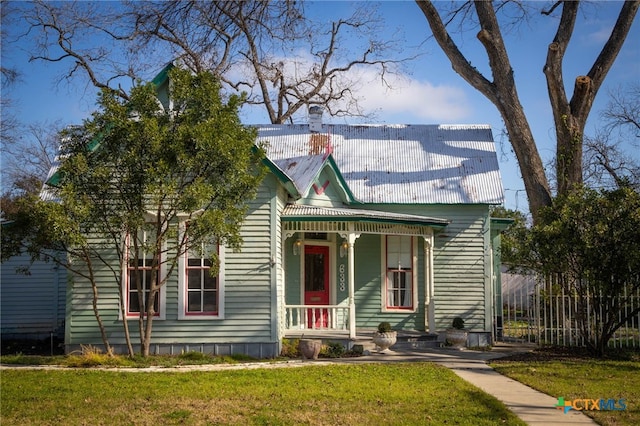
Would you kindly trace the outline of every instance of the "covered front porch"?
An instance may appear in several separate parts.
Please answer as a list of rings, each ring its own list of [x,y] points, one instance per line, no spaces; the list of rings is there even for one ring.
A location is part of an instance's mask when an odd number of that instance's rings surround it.
[[[417,339],[435,335],[433,261],[434,233],[448,225],[448,220],[406,214],[342,208],[288,205],[282,214],[284,264],[285,268],[285,302],[282,313],[282,334],[286,338],[308,337],[356,341],[362,337],[369,339],[381,321],[390,322],[395,330]]]

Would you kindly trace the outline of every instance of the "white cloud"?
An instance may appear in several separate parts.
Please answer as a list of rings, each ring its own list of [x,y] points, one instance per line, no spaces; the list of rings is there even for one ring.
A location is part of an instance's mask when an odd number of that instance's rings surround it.
[[[444,85],[436,86],[427,81],[416,80],[405,75],[395,75],[387,79],[388,85],[384,85],[371,71],[369,78],[360,81],[369,81],[360,88],[361,104],[366,111],[375,111],[382,119],[389,115],[400,115],[429,122],[453,122],[462,120],[470,115],[471,108],[463,90],[458,87]]]
[[[362,67],[352,70],[349,74],[338,77],[337,84],[350,89],[358,104],[359,110],[369,118],[364,120],[388,123],[448,123],[465,121],[472,113],[472,107],[462,88],[448,85],[434,85],[428,81],[415,79],[404,73],[387,73],[383,82],[378,70],[370,67]],[[312,58],[305,52],[298,52],[290,58],[270,57],[270,62],[282,64],[280,68],[288,79],[308,74],[313,65]],[[350,99],[345,99],[333,105],[333,109],[354,109]],[[257,119],[258,111],[253,108],[246,108],[245,115],[252,120]],[[247,69],[237,66],[233,71],[233,76],[250,73]],[[297,117],[306,121],[306,110]],[[352,122],[358,120],[352,117],[346,121]]]

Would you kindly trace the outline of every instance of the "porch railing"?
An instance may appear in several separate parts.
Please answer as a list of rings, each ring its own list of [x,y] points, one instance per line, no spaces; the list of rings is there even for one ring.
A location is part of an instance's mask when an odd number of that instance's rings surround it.
[[[285,305],[286,312],[285,329],[292,331],[304,330],[307,331],[348,331],[349,307],[342,305]]]

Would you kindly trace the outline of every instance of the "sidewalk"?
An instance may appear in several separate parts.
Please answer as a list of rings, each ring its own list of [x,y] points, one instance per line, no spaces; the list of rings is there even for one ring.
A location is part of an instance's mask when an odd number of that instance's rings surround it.
[[[500,374],[487,365],[487,361],[515,353],[529,351],[533,347],[498,344],[491,352],[461,351],[449,349],[427,349],[414,352],[404,351],[390,352],[386,354],[373,354],[366,357],[381,362],[427,361],[437,363],[450,369],[463,379],[503,402],[510,410],[529,425],[561,426],[566,425],[597,425],[594,421],[582,413],[572,410],[566,414],[561,410],[556,409],[557,397],[547,395]]]

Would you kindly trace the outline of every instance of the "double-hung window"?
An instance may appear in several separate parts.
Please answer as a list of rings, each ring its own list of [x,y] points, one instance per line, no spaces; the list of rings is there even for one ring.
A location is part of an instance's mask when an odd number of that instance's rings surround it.
[[[159,284],[163,278],[164,266],[160,257],[154,261],[154,233],[147,230],[140,230],[136,236],[132,235],[126,235],[126,271],[124,271],[123,282],[127,318],[138,317],[141,312],[145,313],[148,306],[152,283]],[[154,316],[164,319],[164,285],[157,293],[153,304]]]
[[[186,275],[187,283],[186,290],[187,294],[186,315],[217,315],[218,311],[218,300],[217,295],[218,291],[217,284],[217,276],[211,276],[211,261],[190,250],[187,255],[186,266]]]
[[[179,319],[223,319],[223,285],[224,281],[223,266],[223,251],[220,246],[216,246],[220,264],[216,275],[211,274],[212,263],[204,247],[191,248],[180,258],[179,267],[180,271],[179,282],[179,295],[178,299],[179,311]]]
[[[386,300],[383,307],[387,310],[415,310],[415,296],[413,246],[413,238],[410,236],[386,236],[386,242],[385,246],[386,256],[386,266],[385,289]]]

